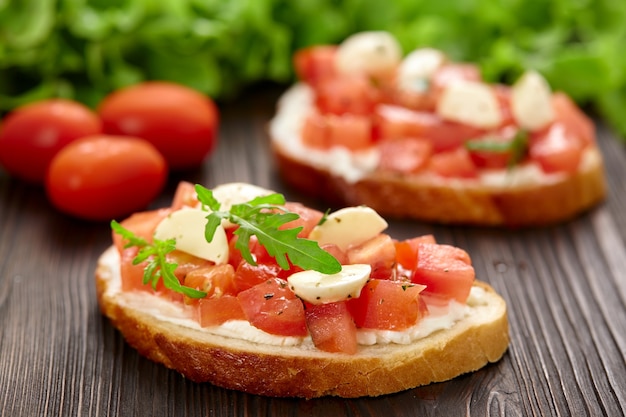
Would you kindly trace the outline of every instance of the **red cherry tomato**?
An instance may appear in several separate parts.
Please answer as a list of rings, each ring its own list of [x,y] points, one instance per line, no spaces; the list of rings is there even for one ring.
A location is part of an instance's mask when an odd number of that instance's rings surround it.
[[[152,143],[164,156],[171,170],[179,170],[198,166],[215,148],[217,139],[218,121],[219,117],[217,107],[211,99],[192,89],[178,84],[154,81],[142,83],[113,92],[103,100],[98,109],[100,115],[103,121],[104,133],[115,135],[125,135],[143,138]]]
[[[121,217],[144,208],[160,193],[165,184],[167,173],[166,162],[159,152],[147,141],[138,138],[97,135],[76,140],[63,149],[52,159],[46,180],[46,190],[52,204],[61,211],[80,218],[98,221]]]
[[[101,122],[97,114],[84,105],[70,100],[60,99],[51,99],[28,104],[16,109],[7,116],[0,127],[0,163],[12,175],[32,183],[43,183],[47,169],[52,159],[57,152],[69,143],[81,137],[100,133],[102,129]]]

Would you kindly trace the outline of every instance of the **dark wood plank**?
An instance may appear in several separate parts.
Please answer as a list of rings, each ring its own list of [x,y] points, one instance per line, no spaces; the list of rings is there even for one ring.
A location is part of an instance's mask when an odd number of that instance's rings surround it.
[[[599,127],[599,141],[606,158],[610,196],[604,204],[568,223],[547,228],[515,231],[462,227],[448,227],[403,221],[390,221],[390,233],[397,238],[432,232],[441,241],[464,247],[473,258],[478,277],[492,284],[508,301],[512,340],[509,351],[500,362],[454,380],[383,397],[349,400],[329,398],[308,401],[259,397],[188,381],[176,374],[139,356],[99,313],[92,276],[98,255],[111,243],[108,225],[81,222],[59,214],[50,207],[41,189],[19,183],[0,170],[0,416],[82,415],[99,416],[125,415],[146,416],[175,415],[198,416],[317,416],[340,415],[358,416],[525,415],[622,415],[626,406],[626,242],[626,153],[623,146],[604,125]],[[212,186],[227,181],[248,181],[285,193],[287,198],[325,207],[283,186],[274,170],[264,129],[281,88],[263,86],[235,102],[223,103],[220,142],[217,152],[201,169],[173,175],[166,190],[152,206],[167,205],[178,181],[184,179]]]

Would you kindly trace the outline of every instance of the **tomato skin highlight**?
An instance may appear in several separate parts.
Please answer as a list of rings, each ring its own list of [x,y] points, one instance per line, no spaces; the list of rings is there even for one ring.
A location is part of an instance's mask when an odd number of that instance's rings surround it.
[[[307,336],[307,332],[303,302],[288,288],[287,281],[279,278],[273,278],[241,292],[237,295],[245,315],[249,322],[254,326],[271,334],[283,336]]]
[[[52,159],[61,149],[70,143],[82,137],[102,133],[102,124],[96,113],[87,107],[77,102],[63,99],[51,99],[36,102],[20,107],[7,115],[0,126],[0,163],[8,172],[16,177],[31,183],[43,184],[47,170]]]
[[[64,148],[55,156],[50,165],[46,180],[46,191],[51,202],[60,211],[85,220],[100,221],[121,217],[145,208],[163,189],[167,176],[167,169],[165,161],[158,151],[148,142],[137,138],[97,135],[76,140]]]
[[[348,309],[345,301],[339,302],[315,305],[308,303],[305,304],[305,315],[307,327],[312,338],[314,344],[318,349],[330,352],[340,352],[350,354],[356,353],[357,349],[357,329]]]
[[[175,83],[155,81],[138,84],[113,92],[99,104],[98,113],[102,119],[104,132],[108,134],[140,137],[152,143],[166,159],[170,170],[178,170],[192,168],[201,164],[205,158],[213,152],[216,147],[219,117],[218,110],[212,99],[192,89]]]

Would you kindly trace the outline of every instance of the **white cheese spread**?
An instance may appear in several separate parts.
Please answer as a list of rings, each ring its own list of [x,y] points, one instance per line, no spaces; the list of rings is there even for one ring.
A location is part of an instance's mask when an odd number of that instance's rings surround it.
[[[304,83],[297,83],[284,93],[278,103],[276,115],[269,125],[270,135],[283,151],[287,153],[293,158],[320,169],[326,170],[350,183],[356,183],[374,172],[378,167],[380,159],[380,153],[376,147],[356,151],[352,151],[344,147],[336,146],[327,151],[307,146],[302,143],[300,135],[301,128],[306,116],[313,107],[313,90]],[[568,174],[560,173],[544,173],[536,163],[531,162],[508,169],[486,170],[480,172],[478,179],[450,178],[440,178],[453,186],[460,186],[464,184],[473,184],[495,188],[506,188],[514,186],[535,185],[539,183],[553,183],[561,180]],[[598,162],[599,155],[595,147],[587,147],[583,153],[583,160],[579,168],[581,170],[587,169]],[[422,177],[429,181],[436,181],[438,177],[429,173],[412,175],[417,179]]]
[[[110,248],[101,259],[102,264],[110,271],[106,295],[112,297],[116,297],[121,303],[149,314],[160,320],[197,330],[221,336],[245,340],[250,342],[281,346],[300,346],[304,348],[312,348],[312,342],[310,337],[288,337],[273,335],[263,331],[242,320],[235,320],[229,321],[219,326],[202,327],[190,316],[191,311],[183,305],[176,304],[146,292],[138,291],[122,292],[121,286],[120,263],[119,252],[114,248]],[[468,300],[468,306],[452,301],[446,308],[429,306],[430,314],[415,325],[403,331],[398,331],[363,329],[357,329],[357,342],[362,345],[385,344],[391,343],[402,344],[408,344],[425,337],[437,331],[451,328],[457,322],[470,314],[471,305],[481,304],[485,293],[481,288],[473,287]]]

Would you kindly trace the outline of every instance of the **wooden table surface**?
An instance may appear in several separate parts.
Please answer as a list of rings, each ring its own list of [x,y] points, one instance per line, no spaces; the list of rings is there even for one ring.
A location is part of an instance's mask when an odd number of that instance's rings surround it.
[[[598,139],[605,157],[609,187],[607,202],[571,222],[547,228],[517,231],[431,225],[422,223],[390,221],[390,234],[397,239],[432,232],[440,242],[454,244],[469,251],[479,278],[490,283],[508,301],[511,342],[504,359],[477,372],[445,382],[379,398],[295,400],[260,397],[192,382],[138,355],[99,313],[93,276],[97,258],[110,243],[109,225],[81,222],[58,213],[50,207],[41,189],[24,185],[0,170],[0,416],[353,416],[527,416],[613,416],[624,415],[626,401],[626,147],[602,124],[598,125]],[[165,191],[152,206],[167,206],[177,182],[182,179],[213,186],[224,182],[247,181],[282,192],[289,200],[307,200],[282,185],[274,170],[264,129],[281,89],[274,86],[251,89],[239,101],[223,104],[219,149],[199,170],[173,175]]]

